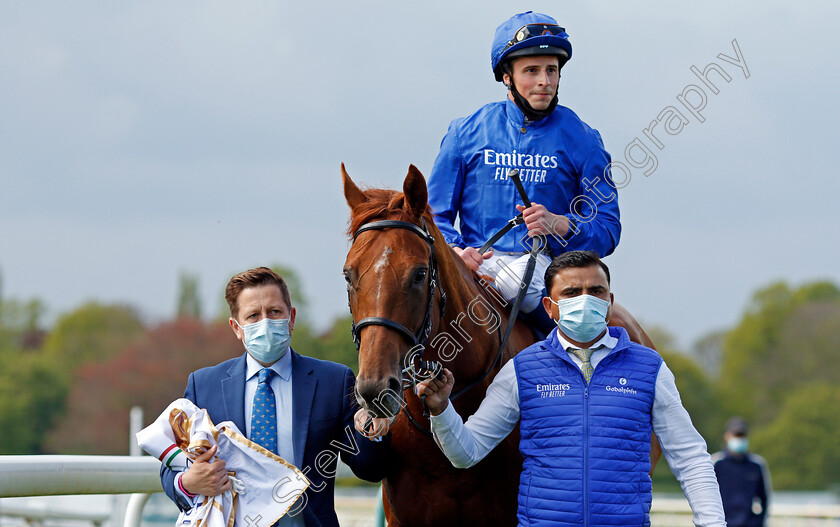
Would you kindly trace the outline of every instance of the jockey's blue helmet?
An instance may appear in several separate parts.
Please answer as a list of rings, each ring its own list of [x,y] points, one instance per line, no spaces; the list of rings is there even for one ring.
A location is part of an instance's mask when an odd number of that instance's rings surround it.
[[[554,18],[544,14],[529,11],[515,15],[497,27],[491,50],[491,63],[496,81],[503,81],[503,64],[507,61],[520,56],[547,55],[558,56],[560,68],[572,57],[572,47],[564,28],[560,27]]]

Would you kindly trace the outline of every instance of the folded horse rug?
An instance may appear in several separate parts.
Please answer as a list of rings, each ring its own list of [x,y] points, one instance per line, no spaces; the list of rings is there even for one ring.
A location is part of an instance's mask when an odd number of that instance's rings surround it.
[[[176,527],[269,527],[285,514],[310,484],[305,475],[293,465],[271,452],[247,439],[232,422],[226,421],[214,426],[205,410],[200,409],[187,399],[182,398],[175,401],[150,425],[135,435],[139,445],[148,453],[176,472],[186,470],[197,456],[218,445],[215,458],[224,460],[233,485],[231,489],[215,497],[197,496],[193,508],[180,514]]]

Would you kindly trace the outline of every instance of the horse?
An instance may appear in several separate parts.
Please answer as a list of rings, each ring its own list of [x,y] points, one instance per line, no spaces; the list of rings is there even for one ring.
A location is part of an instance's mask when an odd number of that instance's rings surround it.
[[[417,359],[442,363],[453,372],[456,381],[451,402],[463,419],[475,413],[496,373],[515,354],[536,341],[533,331],[517,318],[505,347],[499,350],[509,315],[507,303],[488,281],[473,273],[445,242],[432,217],[425,178],[414,165],[409,166],[402,193],[385,189],[359,189],[341,164],[345,198],[352,212],[347,233],[352,243],[343,269],[359,359],[359,370],[355,388],[357,400],[374,417],[396,417],[391,426],[392,467],[384,481],[383,502],[389,527],[476,525],[485,526],[515,525],[519,476],[522,469],[518,427],[477,465],[465,470],[454,468],[442,453],[429,431],[430,423],[423,414],[424,406],[403,378],[415,376]],[[632,340],[652,347],[652,342],[628,311],[615,304],[610,324],[625,326]],[[652,465],[662,453],[653,436]]]

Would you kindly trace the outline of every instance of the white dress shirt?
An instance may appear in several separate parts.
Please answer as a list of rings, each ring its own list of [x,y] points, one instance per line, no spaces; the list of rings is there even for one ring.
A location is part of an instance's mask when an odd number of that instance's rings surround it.
[[[657,375],[652,413],[653,432],[657,435],[666,461],[682,487],[692,509],[696,527],[725,526],[724,514],[714,469],[704,441],[691,422],[689,415],[682,405],[673,374],[663,361]],[[432,431],[445,455],[456,468],[467,468],[479,462],[514,429],[520,418],[520,401],[514,360],[510,360],[502,368],[488,388],[485,398],[476,412],[464,423],[450,403],[440,415],[431,417]],[[590,361],[595,372],[600,361],[613,351],[618,340],[607,333],[591,347],[593,351]],[[564,349],[577,348],[564,339],[562,333],[556,333]],[[569,357],[580,369],[583,360],[570,352]]]
[[[292,377],[291,353],[287,351],[282,358],[269,367],[277,374],[271,377],[270,384],[275,396],[277,420],[277,455],[294,465],[293,424]],[[253,401],[259,381],[259,371],[264,368],[248,353],[246,358],[245,387],[245,414],[246,436],[251,438],[251,419],[253,411]],[[277,527],[304,527],[303,515],[299,514],[293,517],[285,515],[276,523]],[[299,507],[293,506],[291,511],[298,511]]]
[[[276,399],[277,431],[278,444],[277,449],[277,455],[294,465],[294,450],[292,432],[292,414],[293,410],[292,397],[291,353],[287,352],[283,357],[269,367],[277,374],[272,376],[270,384]],[[246,357],[245,388],[244,394],[246,437],[251,438],[251,422],[253,410],[253,401],[259,382],[259,371],[264,368],[248,353]]]

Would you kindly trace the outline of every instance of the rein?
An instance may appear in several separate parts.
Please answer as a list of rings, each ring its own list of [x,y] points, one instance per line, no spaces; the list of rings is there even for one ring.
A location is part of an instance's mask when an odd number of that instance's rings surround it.
[[[550,247],[542,236],[537,236],[534,240],[540,240],[540,243],[532,245],[522,282],[525,287],[521,287],[514,301],[507,326],[504,335],[501,340],[499,348],[494,360],[481,377],[462,388],[450,396],[450,401],[453,401],[486,379],[500,361],[519,313],[523,301],[531,282],[536,262],[536,257],[543,248],[547,248],[550,252]],[[514,227],[524,223],[523,213],[519,214],[507,222],[505,226],[497,232],[479,249],[479,253],[483,254],[491,248],[493,244]],[[527,209],[532,205],[519,176],[519,170],[515,168],[509,173],[509,177],[513,182]]]
[[[536,257],[542,247],[542,243],[533,245],[522,281],[525,286],[524,288],[520,288],[511,310],[507,327],[499,345],[499,349],[492,363],[485,371],[483,375],[466,386],[451,395],[449,399],[453,401],[486,379],[500,361],[514,326],[532,278],[536,261]]]
[[[366,317],[359,321],[351,323],[351,333],[358,353],[361,341],[360,332],[364,327],[374,325],[386,327],[403,335],[413,345],[412,349],[420,345],[419,358],[419,368],[429,370],[436,377],[443,369],[441,362],[435,361],[423,361],[422,356],[432,325],[432,311],[434,302],[435,290],[439,289],[441,294],[440,317],[443,318],[446,302],[446,294],[439,282],[439,277],[434,247],[434,238],[430,233],[424,219],[422,228],[413,223],[395,220],[380,220],[363,225],[354,233],[353,244],[362,232],[393,228],[409,230],[428,243],[430,248],[428,301],[423,321],[417,332],[413,332],[402,324],[384,317]],[[494,359],[482,375],[450,396],[450,401],[453,401],[486,379],[499,363],[507,344],[532,278],[537,256],[543,248],[550,248],[542,236],[536,236],[540,242],[532,245],[521,287],[512,307],[507,326]],[[510,220],[478,250],[482,254],[511,229],[524,223],[522,212]],[[413,362],[402,370],[404,389],[416,386],[418,369]],[[509,177],[514,183],[527,208],[531,203],[520,180],[518,168],[510,172]],[[432,432],[424,428],[407,410],[404,404],[401,410],[415,427],[429,437],[433,437]],[[425,396],[421,396],[424,417],[429,417],[429,411],[425,404]],[[348,289],[348,306],[350,302]]]

